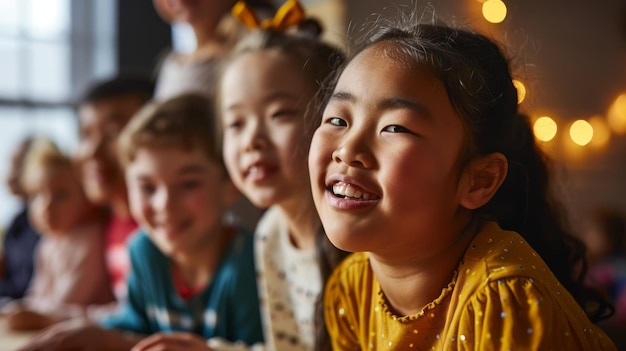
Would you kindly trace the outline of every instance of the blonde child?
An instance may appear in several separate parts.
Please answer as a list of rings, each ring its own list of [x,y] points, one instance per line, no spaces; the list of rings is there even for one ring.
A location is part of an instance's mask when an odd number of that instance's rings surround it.
[[[33,141],[25,158],[21,182],[27,194],[30,221],[42,237],[36,250],[34,275],[24,299],[16,305],[5,307],[12,311],[8,318],[9,327],[16,330],[34,330],[44,328],[65,319],[69,313],[66,309],[70,307],[75,310],[72,314],[82,314],[90,304],[103,304],[113,301],[113,295],[108,281],[103,248],[104,241],[103,226],[98,219],[96,210],[88,201],[81,187],[78,174],[70,159],[59,150],[54,143],[47,139],[40,138]]]
[[[219,337],[234,342],[240,341],[249,344],[263,341],[254,268],[252,234],[222,225],[222,218],[227,208],[239,195],[230,181],[221,160],[221,149],[216,130],[212,106],[206,98],[196,95],[182,95],[169,100],[150,104],[140,111],[123,130],[119,140],[120,153],[125,169],[131,212],[142,228],[131,240],[129,247],[132,267],[128,281],[128,298],[117,313],[102,320],[100,326],[88,325],[63,333],[56,333],[56,341],[44,335],[30,345],[27,350],[47,350],[52,343],[55,349],[85,348],[109,350],[122,349],[129,350],[167,349],[208,350],[205,339]]]
[[[306,158],[315,118],[308,108],[320,86],[344,57],[339,51],[320,41],[319,24],[306,20],[288,33],[271,26],[253,32],[238,44],[224,69],[218,89],[219,108],[223,130],[225,163],[232,180],[240,191],[256,206],[267,209],[255,231],[255,248],[258,282],[266,345],[267,350],[312,350],[323,343],[316,341],[316,332],[323,336],[325,331],[321,317],[316,321],[316,303],[320,297],[324,283],[331,269],[343,256],[325,239],[311,196]]]
[[[325,291],[325,316],[334,350],[615,350],[613,343],[590,320],[581,306],[595,319],[603,314],[607,305],[583,287],[576,267],[584,260],[580,244],[565,231],[549,191],[547,163],[537,147],[526,118],[518,113],[516,92],[507,63],[498,46],[484,36],[440,25],[409,23],[405,26],[383,28],[345,67],[327,101],[321,123],[313,138],[309,159],[314,200],[329,239],[339,248],[355,253],[342,262],[330,278]]]

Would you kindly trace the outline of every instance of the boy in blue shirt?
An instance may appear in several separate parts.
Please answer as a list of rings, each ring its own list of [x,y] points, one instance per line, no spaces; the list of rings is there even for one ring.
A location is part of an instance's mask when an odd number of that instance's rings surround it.
[[[239,195],[228,177],[222,162],[220,142],[210,104],[206,99],[193,95],[186,95],[163,102],[150,105],[134,117],[119,137],[120,155],[125,168],[131,213],[143,229],[130,243],[132,269],[128,282],[128,300],[120,312],[102,321],[102,326],[142,334],[151,334],[159,332],[188,332],[201,336],[198,341],[214,337],[251,344],[262,341],[262,335],[253,259],[252,236],[236,229],[224,227],[222,223],[223,214]]]
[[[56,343],[57,348],[130,349],[136,350],[181,348],[186,350],[207,349],[206,339],[219,338],[250,345],[263,341],[255,276],[252,235],[234,228],[225,227],[222,223],[222,216],[239,195],[227,175],[221,156],[221,144],[212,108],[208,100],[196,95],[183,95],[166,101],[149,104],[140,111],[123,130],[118,142],[121,161],[125,169],[131,213],[142,228],[130,241],[131,270],[128,280],[128,298],[117,312],[101,321],[100,326],[85,326],[69,332],[57,333],[62,340],[45,340],[48,345]],[[34,344],[29,349],[39,349]]]

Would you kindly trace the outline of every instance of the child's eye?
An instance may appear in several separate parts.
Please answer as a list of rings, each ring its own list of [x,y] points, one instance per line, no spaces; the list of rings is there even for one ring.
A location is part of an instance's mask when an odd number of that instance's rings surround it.
[[[140,192],[144,195],[149,195],[153,194],[156,190],[156,187],[150,184],[140,184],[139,187]]]
[[[347,126],[347,122],[344,120],[340,118],[336,117],[332,117],[328,119],[327,118],[327,123],[328,123],[335,126]]]
[[[411,133],[411,131],[401,126],[397,125],[391,125],[384,128],[383,131],[393,133]]]
[[[181,183],[181,188],[187,190],[194,190],[200,187],[201,183],[199,180],[189,180]]]
[[[271,115],[272,118],[282,118],[291,116],[295,114],[295,111],[291,110],[286,110],[286,109],[284,110],[280,110],[273,113]]]
[[[226,129],[232,130],[236,130],[240,129],[243,125],[243,122],[239,120],[235,120],[226,124]]]

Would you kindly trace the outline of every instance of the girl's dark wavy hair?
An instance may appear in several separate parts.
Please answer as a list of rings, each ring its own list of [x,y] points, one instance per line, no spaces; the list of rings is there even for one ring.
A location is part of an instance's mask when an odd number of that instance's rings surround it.
[[[369,39],[356,54],[375,45],[383,50],[387,56],[410,68],[418,65],[430,69],[444,85],[449,99],[459,115],[464,128],[464,146],[458,164],[459,175],[471,160],[479,156],[499,152],[506,156],[509,164],[509,170],[505,181],[492,199],[486,205],[474,211],[477,216],[497,221],[503,229],[516,231],[523,236],[545,261],[562,285],[566,287],[594,323],[610,317],[614,310],[601,294],[584,284],[587,267],[584,244],[568,232],[565,210],[552,192],[550,172],[553,164],[536,144],[528,117],[518,112],[518,95],[513,83],[508,61],[497,44],[481,34],[437,23],[435,19],[426,24],[416,24],[415,16],[403,17],[400,24],[378,21],[379,29],[369,33]],[[336,79],[328,87],[318,101],[320,109],[326,105]]]
[[[345,55],[341,50],[330,45],[321,40],[322,26],[315,20],[310,18],[305,20],[294,30],[284,31],[276,31],[268,29],[257,30],[242,39],[223,63],[221,70],[222,74],[228,66],[235,58],[248,52],[267,50],[277,50],[291,58],[295,63],[301,67],[305,78],[309,79],[319,93],[334,77],[345,60]],[[318,255],[318,260],[323,286],[324,286],[333,269],[348,253],[338,249],[331,244],[320,226],[316,236],[316,247]],[[331,350],[330,341],[325,325],[323,314],[323,290],[316,302],[315,311],[316,350]],[[305,115],[305,124],[309,133],[303,136],[302,145],[308,151],[312,135],[320,120],[319,110],[315,108],[315,98],[310,102]]]

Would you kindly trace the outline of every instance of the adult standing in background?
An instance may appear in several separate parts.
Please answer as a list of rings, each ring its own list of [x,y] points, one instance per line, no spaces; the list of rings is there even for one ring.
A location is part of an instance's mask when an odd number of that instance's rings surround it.
[[[192,29],[196,43],[195,48],[192,52],[186,53],[174,51],[169,52],[162,61],[158,71],[155,94],[156,99],[161,100],[188,92],[195,92],[213,97],[217,76],[218,59],[234,45],[240,36],[242,28],[236,20],[230,16],[230,11],[236,0],[201,0],[197,1],[181,0],[153,0],[155,8],[162,19],[168,23],[185,23]],[[270,14],[274,12],[274,7],[269,0],[248,0],[250,6]]]

